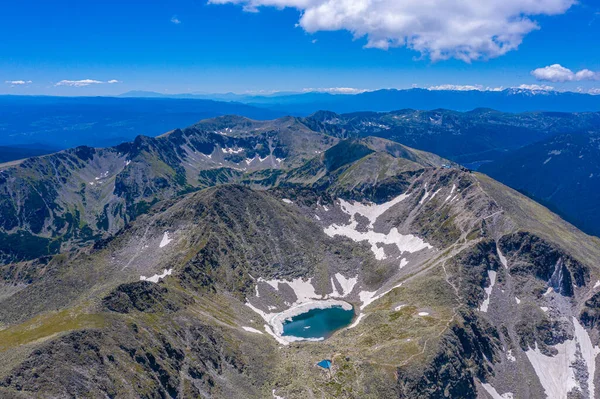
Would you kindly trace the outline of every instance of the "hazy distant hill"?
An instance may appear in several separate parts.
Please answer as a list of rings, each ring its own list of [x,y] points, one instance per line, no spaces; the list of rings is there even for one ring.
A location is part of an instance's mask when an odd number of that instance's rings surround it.
[[[114,145],[131,140],[139,135],[155,136],[178,127],[188,126],[203,119],[228,114],[236,114],[259,120],[272,119],[283,115],[282,112],[262,109],[243,104],[193,99],[136,98],[84,97],[45,97],[23,96],[0,96],[0,146],[38,143],[60,148],[66,148],[82,145],[101,147]]]
[[[532,112],[515,114],[496,111],[489,109],[478,109],[468,112],[459,112],[447,110],[422,111],[408,109],[386,113],[364,112],[341,114],[326,111],[318,112],[304,119],[304,123],[315,130],[341,137],[354,136],[378,136],[422,150],[433,152],[457,162],[465,164],[480,161],[494,160],[505,153],[558,134],[588,132],[600,132],[600,112],[581,113]]]
[[[319,110],[328,110],[339,113],[366,111],[386,112],[408,108],[412,109],[431,110],[441,108],[459,111],[468,111],[478,108],[490,108],[506,112],[548,111],[569,112],[600,111],[600,97],[581,93],[523,89],[516,88],[499,91],[476,91],[409,89],[400,90],[392,89],[380,90],[353,95],[333,94],[316,92],[302,93],[277,93],[270,95],[238,95],[230,93],[222,94],[181,94],[167,95],[149,92],[127,92],[123,96],[134,97],[208,98],[217,100],[236,101],[298,115],[308,115]]]
[[[493,163],[482,165],[481,170],[496,179],[550,206],[561,214],[564,218],[590,234],[600,235],[600,133],[589,133],[587,134],[571,134],[563,135],[530,145],[509,154]]]
[[[9,146],[0,146],[0,163],[4,163],[10,161],[23,159],[52,153],[57,151],[58,149],[53,147],[45,146],[41,144],[34,143],[34,144],[25,145]]]

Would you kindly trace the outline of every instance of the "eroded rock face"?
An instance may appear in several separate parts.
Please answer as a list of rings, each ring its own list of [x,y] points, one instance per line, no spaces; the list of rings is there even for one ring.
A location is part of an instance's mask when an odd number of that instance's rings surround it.
[[[94,397],[126,397],[163,398],[227,396],[237,398],[256,396],[256,388],[251,386],[250,378],[246,384],[241,374],[251,375],[255,378],[266,378],[257,367],[255,374],[247,362],[263,360],[258,352],[255,358],[244,358],[235,346],[226,343],[221,332],[200,324],[187,324],[183,321],[169,329],[152,328],[148,325],[115,326],[101,331],[85,330],[69,334],[36,350],[9,376],[0,381],[0,386],[17,393],[23,392],[29,395],[48,397],[65,397],[90,395]]]
[[[541,280],[547,281],[550,287],[565,296],[573,296],[575,287],[582,287],[588,282],[590,273],[588,268],[554,245],[530,233],[523,232],[504,237],[500,240],[499,245],[506,254],[517,259],[510,268],[511,274],[517,276],[533,276]]]
[[[190,299],[172,293],[164,286],[154,283],[146,281],[142,281],[120,285],[113,292],[103,299],[103,306],[111,311],[126,314],[134,311],[147,312],[162,312],[173,313],[180,309],[182,304],[189,303]]]

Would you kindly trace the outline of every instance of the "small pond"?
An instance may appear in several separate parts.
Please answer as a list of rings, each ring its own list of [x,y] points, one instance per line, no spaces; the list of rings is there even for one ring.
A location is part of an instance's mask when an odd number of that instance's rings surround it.
[[[323,309],[312,309],[304,313],[295,316],[283,323],[283,336],[291,336],[306,339],[312,339],[327,338],[332,335],[335,331],[347,326],[350,324],[354,316],[354,311],[351,309],[347,310],[340,306],[334,306]]]

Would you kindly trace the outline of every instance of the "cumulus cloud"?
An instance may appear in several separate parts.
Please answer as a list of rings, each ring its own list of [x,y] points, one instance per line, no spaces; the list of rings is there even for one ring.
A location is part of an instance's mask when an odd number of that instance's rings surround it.
[[[526,84],[522,84],[520,85],[512,88],[517,89],[535,91],[553,91],[556,89],[552,86],[546,85]]]
[[[213,4],[224,4],[229,3],[242,5],[246,11],[258,11],[259,7],[296,8],[302,13],[298,25],[308,32],[348,30],[357,38],[366,37],[366,47],[385,49],[392,47],[407,47],[434,61],[455,58],[467,61],[497,57],[517,48],[527,34],[540,28],[532,17],[543,15],[557,15],[566,12],[577,0],[303,0],[208,0]]]
[[[535,78],[541,81],[558,82],[582,81],[585,80],[600,80],[600,73],[585,69],[575,72],[559,64],[554,64],[552,65],[535,69],[531,73]]]
[[[56,83],[55,86],[83,87],[98,84],[110,84],[121,83],[117,80],[102,81],[90,79],[84,79],[82,80],[62,80]]]
[[[32,81],[30,80],[26,81],[22,80],[9,80],[4,82],[12,86],[22,86],[27,85],[32,83]]]
[[[177,16],[173,16],[170,21],[174,24],[179,25],[177,24],[181,24],[181,22],[178,18]]]
[[[346,87],[335,87],[333,88],[306,88],[301,91],[306,93],[311,92],[325,93],[336,94],[358,94],[363,93],[369,91],[365,89],[352,88]]]
[[[433,91],[451,90],[452,91],[501,91],[504,89],[501,87],[485,87],[481,85],[461,85],[445,84],[443,85],[431,86],[426,89]]]

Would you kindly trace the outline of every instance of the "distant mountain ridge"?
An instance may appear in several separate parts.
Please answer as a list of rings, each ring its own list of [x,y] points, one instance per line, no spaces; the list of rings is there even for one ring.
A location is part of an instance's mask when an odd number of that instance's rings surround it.
[[[460,163],[468,163],[495,159],[509,151],[560,134],[571,133],[600,132],[600,112],[578,113],[532,112],[514,114],[481,108],[466,112],[460,112],[442,109],[429,111],[423,111],[408,109],[384,113],[362,112],[339,114],[329,111],[320,111],[302,120],[311,129],[339,137],[363,136],[379,136],[418,149],[431,152]]]
[[[545,204],[549,205],[564,218],[588,233],[600,236],[600,132],[559,135],[518,149],[498,159],[494,162],[482,166],[481,171]]]
[[[64,149],[84,145],[96,147],[107,147],[133,140],[137,135],[156,136],[172,129],[191,125],[200,120],[225,115],[235,114],[259,120],[268,120],[284,116],[283,112],[254,107],[246,104],[209,100],[157,98],[74,97],[24,96],[12,96],[0,95],[0,111],[2,122],[0,129],[0,146],[11,146],[38,143],[55,148]]]
[[[165,94],[149,92],[137,92],[123,93],[123,97],[207,98],[240,102],[296,115],[307,115],[324,109],[340,113],[367,111],[386,112],[403,109],[418,109],[422,110],[447,109],[458,111],[468,111],[478,108],[490,108],[505,112],[556,111],[557,112],[589,112],[600,111],[600,96],[583,93],[569,92],[562,92],[551,90],[520,88],[511,88],[498,91],[470,90],[434,90],[415,88],[413,89],[385,89],[355,94],[334,94],[318,92],[298,93],[275,93],[271,95],[217,94]]]

